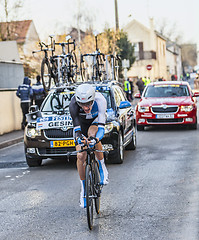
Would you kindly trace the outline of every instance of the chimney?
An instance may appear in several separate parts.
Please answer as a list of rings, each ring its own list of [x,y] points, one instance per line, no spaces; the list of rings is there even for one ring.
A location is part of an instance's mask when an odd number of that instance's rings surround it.
[[[152,18],[149,19],[150,23],[150,45],[151,51],[155,51],[156,53],[156,46],[155,48],[156,44],[156,37],[154,36],[156,36],[154,28],[154,19]]]

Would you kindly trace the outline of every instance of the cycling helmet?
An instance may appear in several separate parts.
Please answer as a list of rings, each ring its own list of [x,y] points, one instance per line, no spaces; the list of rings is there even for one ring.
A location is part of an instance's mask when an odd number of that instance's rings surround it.
[[[76,102],[82,104],[86,103],[93,102],[95,98],[95,91],[94,87],[93,87],[89,84],[82,84],[78,86],[75,93]]]

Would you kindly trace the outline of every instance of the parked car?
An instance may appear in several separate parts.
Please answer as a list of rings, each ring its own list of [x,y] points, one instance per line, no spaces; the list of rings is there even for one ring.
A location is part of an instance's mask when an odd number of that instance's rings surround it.
[[[139,93],[135,94],[135,98],[141,98],[136,107],[136,114],[137,130],[144,130],[144,127],[148,126],[163,125],[186,125],[193,129],[197,129],[197,102],[196,97],[199,97],[199,92],[195,92],[193,93],[188,83],[183,81],[165,81],[163,82],[157,82],[151,83],[147,85],[141,97]]]
[[[31,167],[41,165],[43,159],[48,158],[65,157],[69,151],[75,151],[75,146],[73,138],[73,126],[72,119],[70,115],[68,107],[71,99],[75,92],[76,85],[72,86],[68,86],[56,88],[50,91],[43,103],[40,111],[35,105],[30,108],[30,112],[27,116],[28,124],[25,130],[24,139],[26,162]],[[134,150],[136,147],[136,123],[134,111],[129,101],[126,100],[126,97],[120,85],[115,81],[109,81],[105,82],[101,82],[98,84],[93,84],[97,91],[101,92],[105,97],[107,101],[107,118],[105,128],[105,134],[102,142],[104,150],[108,151],[109,153],[108,159],[113,163],[122,163],[124,158],[123,154],[124,148]]]

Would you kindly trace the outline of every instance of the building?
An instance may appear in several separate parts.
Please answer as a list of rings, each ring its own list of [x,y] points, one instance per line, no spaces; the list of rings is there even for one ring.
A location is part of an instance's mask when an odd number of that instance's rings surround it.
[[[192,72],[192,71],[197,64],[197,45],[195,44],[183,44],[181,45],[182,51],[182,61],[183,69],[184,73],[190,72],[188,73]]]
[[[156,31],[154,29],[153,19],[151,17],[150,22],[150,28],[145,27],[145,26],[136,20],[132,20],[124,29],[128,36],[129,41],[134,45],[134,48],[136,60],[131,68],[128,72],[128,76],[132,78],[139,77],[144,77],[142,76],[150,77],[152,81],[161,77],[165,78],[167,77],[166,64],[166,38],[164,37]],[[151,70],[147,70],[147,64],[152,66]]]
[[[182,57],[181,50],[181,46],[173,42],[168,39],[167,38],[166,47],[166,56],[167,74],[167,79],[170,80],[172,75],[176,75],[179,81],[181,78],[182,73],[183,75],[182,62]]]
[[[180,79],[180,77],[183,73],[182,64],[182,55],[181,46],[165,37],[155,30],[154,29],[153,19],[151,17],[150,22],[150,28],[146,27],[137,21],[135,20],[131,21],[124,29],[128,33],[128,38],[134,46],[136,60],[128,73],[128,77],[144,77],[142,76],[150,77],[153,81],[162,77],[167,80],[171,80],[171,75],[177,75],[178,79]],[[147,70],[146,65],[150,65],[152,66],[151,70]]]
[[[24,71],[23,64],[21,63],[17,45],[16,41],[2,41],[0,44],[0,100],[1,98],[0,105],[0,117],[1,115],[0,122],[0,135],[9,132],[21,129],[21,121],[22,117],[19,98],[16,97],[16,89],[23,81],[24,75]]]
[[[30,57],[32,56],[32,52],[38,44],[39,40],[40,42],[39,36],[32,20],[26,20],[22,21],[2,22],[0,24],[0,39],[3,41],[16,41],[19,49],[20,57],[22,60],[24,57]]]
[[[7,89],[13,88],[17,88],[19,84],[21,84],[23,80],[24,76],[24,72],[23,65],[20,59],[19,53],[16,41],[2,41],[4,42],[0,42],[0,88]]]

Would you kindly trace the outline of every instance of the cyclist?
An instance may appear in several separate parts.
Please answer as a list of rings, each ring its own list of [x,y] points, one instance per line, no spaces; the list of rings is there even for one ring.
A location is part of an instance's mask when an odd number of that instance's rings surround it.
[[[104,137],[105,117],[107,105],[106,100],[102,94],[94,91],[96,90],[89,84],[82,84],[77,87],[75,94],[71,100],[69,107],[69,110],[73,121],[74,129],[74,137],[77,151],[88,141],[90,147],[96,146],[95,149],[102,150],[102,145],[100,141]],[[80,179],[81,184],[80,201],[80,207],[86,208],[85,187],[85,163],[87,155],[87,152],[77,153],[77,167]],[[100,175],[100,184],[104,185],[108,184],[108,172],[104,162],[103,152],[95,152],[95,156],[98,161],[99,165]],[[91,136],[92,140],[88,140]]]

